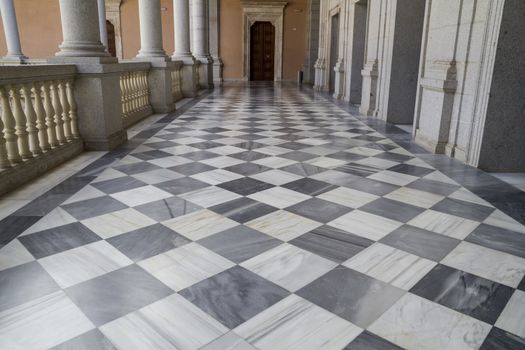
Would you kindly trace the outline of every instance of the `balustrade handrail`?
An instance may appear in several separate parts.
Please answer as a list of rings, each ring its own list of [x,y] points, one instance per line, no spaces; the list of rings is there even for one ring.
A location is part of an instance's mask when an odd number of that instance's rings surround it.
[[[76,104],[74,97],[74,79],[76,72],[75,66],[67,65],[36,65],[32,66],[0,66],[0,169],[6,169],[38,157],[47,152],[67,144],[80,137],[78,127],[78,120]]]

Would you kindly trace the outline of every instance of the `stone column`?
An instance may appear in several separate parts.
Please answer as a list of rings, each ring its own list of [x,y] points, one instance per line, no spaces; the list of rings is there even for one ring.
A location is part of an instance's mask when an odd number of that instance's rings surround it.
[[[106,17],[105,0],[98,0],[98,6],[99,26],[101,43],[104,45],[106,53],[108,50],[108,38],[107,34]]]
[[[223,83],[223,63],[220,57],[219,51],[220,43],[220,0],[209,0],[209,44],[209,48],[213,61],[213,80],[214,84],[219,84],[219,85]]]
[[[155,113],[165,113],[175,110],[175,105],[172,90],[172,85],[171,72],[174,68],[174,64],[166,54],[163,48],[161,13],[161,5],[160,0],[139,0],[140,35],[141,43],[141,47],[139,52],[135,59],[141,61],[145,61],[150,62],[151,68],[148,73],[148,81],[150,98],[150,102]]]
[[[199,79],[200,87],[206,89],[213,88],[213,60],[210,55],[208,41],[208,7],[207,0],[192,0],[193,42],[193,53],[196,59],[200,62]]]
[[[63,57],[100,57],[109,56],[101,42],[100,37],[100,30],[97,0],[59,0],[60,7],[63,38],[63,43],[59,46],[60,50],[56,55]]]
[[[198,69],[199,63],[196,61],[191,52],[190,46],[189,5],[189,0],[173,0],[174,8],[174,24],[175,50],[172,57],[172,60],[182,61],[184,65],[182,71],[182,89],[184,97],[192,97],[196,96],[199,88]]]
[[[100,28],[99,23],[98,0],[59,0],[63,35],[64,39],[59,51],[54,58],[50,58],[49,61],[56,64],[72,64],[76,66],[77,74],[75,78],[74,97],[77,104],[77,109],[80,133],[86,150],[111,150],[126,141],[127,135],[122,122],[122,115],[120,81],[121,69],[117,59],[109,56],[100,40]]]
[[[6,40],[7,48],[7,55],[2,59],[3,61],[23,63],[27,58],[22,52],[21,47],[19,34],[18,27],[14,5],[12,0],[0,0],[0,12],[2,19],[5,36]]]

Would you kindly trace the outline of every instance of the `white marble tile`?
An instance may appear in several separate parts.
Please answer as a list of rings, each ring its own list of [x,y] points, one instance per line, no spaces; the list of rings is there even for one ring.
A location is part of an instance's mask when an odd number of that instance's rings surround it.
[[[214,158],[198,161],[201,163],[212,166],[218,168],[223,168],[233,166],[235,165],[244,163],[245,161],[237,159],[232,157],[226,156],[220,156]]]
[[[10,215],[30,202],[30,200],[12,199],[8,199],[10,195],[7,195],[1,198],[3,199],[0,202],[0,220],[1,220]]]
[[[131,207],[137,206],[143,204],[159,200],[168,198],[173,196],[172,194],[162,190],[154,186],[149,185],[141,187],[112,194],[110,196]]]
[[[193,143],[205,142],[206,140],[198,138],[192,137],[187,137],[183,138],[178,138],[174,140],[173,141],[179,144],[186,145],[190,145]]]
[[[515,290],[514,293],[508,302],[495,324],[495,326],[505,330],[521,337],[525,339],[525,292],[520,290]]]
[[[223,216],[208,210],[204,209],[189,214],[171,219],[162,223],[164,225],[192,240],[197,240],[236,226],[238,225],[238,223]]]
[[[369,156],[374,156],[380,154],[384,152],[383,150],[379,150],[365,147],[355,147],[348,150],[347,151],[347,152],[360,155],[366,156],[371,157]]]
[[[201,310],[186,300],[181,296],[174,294],[141,309],[109,323],[99,328],[105,336],[120,349],[133,350],[155,349],[164,350],[172,349],[189,350],[198,349],[225,333],[229,330]]]
[[[367,329],[368,330],[408,350],[433,350],[440,349],[455,350],[478,349],[481,345],[490,330],[491,326],[485,323],[455,311],[412,294],[407,293]]]
[[[375,243],[348,260],[343,265],[345,266],[402,289],[408,290],[412,287],[432,269],[437,263],[397,249],[379,243]]]
[[[282,139],[270,137],[262,139],[260,139],[256,140],[257,143],[259,143],[271,146],[272,145],[277,145],[288,142],[288,141]]]
[[[214,142],[226,145],[234,145],[246,141],[241,139],[232,137],[223,137],[225,138],[216,139],[212,141]]]
[[[249,195],[248,197],[255,200],[272,206],[280,209],[288,207],[311,198],[312,197],[295,191],[280,187],[274,187],[269,189]]]
[[[124,233],[139,229],[140,228],[157,223],[150,218],[131,208],[130,208],[94,217],[81,221],[84,225],[101,237],[105,239]]]
[[[344,161],[328,157],[322,157],[319,157],[311,159],[305,162],[314,166],[331,169],[335,168],[343,165],[347,163]]]
[[[277,156],[282,154],[291,152],[291,150],[286,148],[275,146],[270,146],[266,147],[263,147],[256,149],[256,152],[264,154],[271,156]]]
[[[239,153],[246,151],[245,149],[229,145],[225,145],[227,146],[221,146],[210,149],[208,149],[208,151],[214,153],[226,156],[227,155]]]
[[[231,331],[218,338],[199,350],[258,350],[243,339],[232,331]]]
[[[324,193],[318,196],[317,197],[328,201],[356,209],[379,198],[378,196],[364,192],[356,190],[343,187],[340,187],[333,190]]]
[[[284,241],[288,241],[314,229],[322,225],[321,223],[297,215],[286,211],[280,210],[255,219],[245,224],[245,225]]]
[[[427,210],[409,221],[408,224],[413,226],[462,240],[468,236],[472,231],[478,227],[480,223],[475,221],[432,210]]]
[[[88,185],[82,189],[69,198],[69,199],[62,203],[62,205],[64,205],[81,201],[96,198],[105,196],[106,194],[92,186]]]
[[[337,264],[329,260],[323,258],[317,255],[285,243],[250,259],[240,265],[259,275],[293,292],[294,292],[306,285],[335,267]]]
[[[177,146],[167,148],[163,148],[162,151],[165,152],[170,153],[174,155],[182,155],[193,152],[198,151],[200,150],[197,148],[186,145],[179,145]]]
[[[34,258],[20,242],[18,239],[15,239],[0,249],[0,271],[16,266],[29,262],[34,260]]]
[[[484,223],[490,225],[503,228],[509,230],[517,232],[524,233],[525,235],[525,225],[523,225],[504,213],[499,210],[496,210],[484,220]]]
[[[322,145],[326,144],[330,142],[329,140],[325,140],[312,138],[306,138],[308,139],[303,139],[297,140],[297,142],[309,145],[316,146]]]
[[[230,181],[241,178],[244,176],[222,169],[216,169],[209,171],[200,173],[192,175],[191,177],[196,179],[207,183],[213,185],[215,185]]]
[[[525,259],[515,256],[466,242],[462,242],[442,260],[441,263],[455,268],[464,271],[516,288],[525,274]]]
[[[60,226],[65,225],[76,222],[77,220],[65,211],[59,207],[57,207],[21,234],[25,235],[41,231]]]
[[[22,350],[47,349],[84,333],[94,328],[94,326],[73,302],[67,297],[63,291],[58,291],[53,293],[30,301],[26,303],[4,311],[0,312],[0,348],[5,349]]]
[[[367,177],[370,179],[379,181],[396,185],[400,186],[404,186],[410,183],[419,179],[418,177],[406,174],[404,174],[387,170],[384,170]]]
[[[361,328],[295,295],[290,295],[233,330],[258,349],[265,350],[306,350],[329,349],[342,349],[362,332]]]
[[[240,198],[241,196],[233,192],[214,186],[210,186],[205,188],[179,195],[179,197],[186,200],[205,208],[211,207],[234,199]]]
[[[184,175],[165,169],[159,169],[151,171],[132,175],[133,177],[144,182],[148,184],[155,184],[176,179],[184,177]]]
[[[383,197],[390,199],[425,208],[429,208],[436,204],[440,201],[446,197],[439,195],[410,188],[402,187],[388,194]]]
[[[167,168],[180,165],[186,164],[192,162],[192,160],[185,158],[181,156],[171,156],[169,157],[165,157],[148,160],[149,163],[159,166],[163,168]]]
[[[399,164],[398,162],[373,157],[370,157],[355,161],[355,163],[380,169],[387,169]]]
[[[328,223],[329,225],[337,228],[375,241],[379,240],[391,232],[403,225],[402,223],[379,216],[358,210],[355,210],[338,218]]]
[[[62,288],[66,288],[115,270],[133,263],[129,258],[105,241],[99,241],[49,256],[39,260],[40,265],[45,269]]]
[[[270,157],[259,159],[251,162],[253,163],[265,166],[272,168],[279,168],[287,166],[293,164],[297,163],[297,161],[292,160],[280,157],[279,157],[274,156]]]
[[[233,266],[236,265],[230,261],[203,247],[196,243],[190,243],[180,247],[139,262],[139,265],[169,287],[176,291],[179,291]]]
[[[448,196],[450,198],[456,199],[485,206],[493,208],[491,204],[477,196],[471,192],[464,188],[460,188],[460,189]]]
[[[425,162],[418,158],[414,158],[407,161],[403,163],[405,164],[422,167],[430,169],[434,169],[433,167]]]
[[[278,186],[297,180],[302,178],[302,177],[291,173],[275,169],[252,175],[250,177],[258,180]]]
[[[442,182],[454,185],[458,185],[458,183],[453,180],[445,175],[439,171],[435,171],[433,172],[428,174],[423,177],[424,179],[431,180],[435,181]]]

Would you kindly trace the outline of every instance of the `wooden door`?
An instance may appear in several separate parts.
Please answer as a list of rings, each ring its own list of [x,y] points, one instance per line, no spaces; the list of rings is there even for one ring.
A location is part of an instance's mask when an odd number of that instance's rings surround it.
[[[251,28],[250,53],[250,80],[257,81],[274,81],[274,67],[275,45],[275,31],[273,25],[269,22],[256,22]]]

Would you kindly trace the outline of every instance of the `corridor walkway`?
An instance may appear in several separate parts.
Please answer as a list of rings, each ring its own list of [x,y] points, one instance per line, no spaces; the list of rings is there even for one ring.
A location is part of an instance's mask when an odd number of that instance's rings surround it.
[[[33,204],[34,215],[21,214],[3,234],[15,239],[0,250],[0,349],[272,349],[418,349],[524,349],[525,343],[525,227],[391,140],[327,100],[291,86],[237,85],[214,91],[178,117],[168,115],[120,149],[106,155]]]

